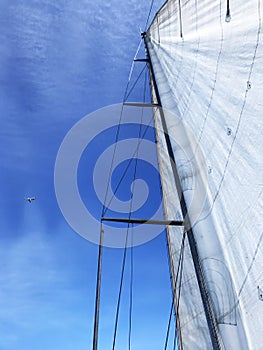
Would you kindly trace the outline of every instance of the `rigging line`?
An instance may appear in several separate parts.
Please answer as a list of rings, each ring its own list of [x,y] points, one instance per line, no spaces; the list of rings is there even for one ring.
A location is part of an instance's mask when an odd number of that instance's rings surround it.
[[[98,344],[98,335],[99,319],[100,301],[101,281],[102,261],[102,255],[103,243],[104,233],[103,228],[101,222],[100,231],[100,239],[98,257],[97,273],[96,288],[95,309],[94,321],[93,342],[93,350],[97,350]]]
[[[126,232],[126,235],[124,251],[122,266],[121,276],[120,283],[116,313],[115,318],[114,335],[112,349],[113,350],[115,349],[116,340],[118,323],[119,317],[120,304],[122,292],[123,283],[127,252],[127,248],[130,224],[128,224]],[[133,248],[132,244],[131,245],[131,267],[130,290],[130,294],[129,317],[129,330],[128,334],[129,334],[128,340],[129,344],[129,350],[131,349],[131,342],[132,310],[132,306],[133,284]],[[135,160],[135,167],[133,177],[134,180],[132,186],[132,196],[130,204],[129,217],[130,219],[133,203],[133,196],[135,184],[136,173],[137,171],[138,157],[136,157]],[[140,127],[139,132],[139,137],[140,137],[141,133],[141,129],[143,113],[143,110],[142,110]],[[135,154],[138,154],[140,139],[141,138],[138,138],[138,143]],[[132,243],[132,235],[131,237],[131,243]],[[145,91],[144,94],[145,96]]]
[[[108,179],[107,181],[107,185],[105,193],[102,211],[101,217],[104,217],[107,210],[106,203],[107,196],[108,196],[110,181],[112,175],[113,165],[116,153],[117,145],[119,139],[120,127],[124,109],[124,103],[130,94],[132,90],[130,90],[129,94],[127,95],[128,88],[129,84],[129,81],[128,80],[126,87],[123,99],[122,107],[121,108],[120,117],[118,123],[114,145],[113,155],[111,161],[111,162]],[[133,89],[135,85],[140,77],[143,71],[143,69],[132,88]],[[112,196],[111,200],[112,202],[112,198],[113,198]]]
[[[174,305],[174,300],[172,297],[172,302],[170,310],[169,320],[168,325],[166,337],[165,343],[164,350],[167,350],[168,342],[169,338],[170,328],[172,316]]]
[[[139,51],[141,47],[143,40],[141,39],[139,43],[138,47],[134,56],[130,70],[129,76],[128,78],[128,82],[130,82],[134,67],[135,62],[134,61],[137,57]],[[125,101],[125,96],[124,99]]]
[[[144,83],[143,98],[143,103],[147,102],[146,101],[146,84],[148,75],[147,70],[145,70],[144,79]],[[142,112],[141,118],[141,122],[142,122],[142,118],[143,114]]]
[[[116,340],[118,323],[119,317],[120,303],[121,299],[122,289],[123,284],[124,274],[126,259],[127,252],[128,234],[128,229],[127,227],[125,242],[124,252],[123,257],[121,274],[120,285],[119,289],[117,305],[115,317],[114,333],[112,349],[113,350],[115,349]],[[128,226],[129,228],[129,223]]]
[[[129,350],[131,350],[131,342],[132,320],[132,316],[133,294],[133,232],[131,229],[131,241],[130,262],[131,273],[130,278],[130,297],[129,318],[129,331],[128,342]],[[133,198],[135,187],[135,183],[137,171],[138,163],[138,155],[140,142],[142,131],[142,124],[144,112],[144,109],[142,109],[141,112],[140,124],[139,133],[137,141],[138,142],[136,150],[135,163],[133,178],[132,191],[132,196],[130,204],[129,217],[130,220],[131,216],[133,205]],[[143,98],[143,102],[145,102],[146,94],[146,73],[145,76],[144,87]],[[129,230],[129,225],[128,228]]]
[[[178,339],[176,327],[175,326],[174,335],[173,350],[175,350],[179,347],[177,345],[178,343]]]
[[[115,140],[113,154],[110,167],[109,175],[108,177],[106,190],[103,204],[101,217],[103,217],[104,216],[106,211],[105,208],[106,200],[108,195],[109,189],[110,179],[112,174],[113,166],[114,161],[116,152],[117,144],[117,142],[119,138],[120,126],[123,114],[124,107],[122,103],[121,113],[120,111],[120,117],[118,123]],[[129,75],[124,94],[123,99],[123,103],[124,103],[130,94],[132,90],[130,91],[128,95],[127,94],[130,81],[133,70],[134,64],[134,59],[132,64]],[[135,56],[136,57],[139,51],[141,46],[142,40],[140,40],[140,42],[136,51]],[[133,89],[135,85],[131,88]]]
[[[146,64],[145,64],[141,71],[136,80],[130,89],[128,93],[126,89],[126,91],[125,95],[124,100],[123,102],[127,101],[127,100],[134,88],[138,82],[147,66]]]
[[[178,264],[175,281],[175,288],[177,288],[178,280],[179,277],[178,297],[176,301],[176,315],[178,314],[179,310],[179,304],[181,292],[181,288],[182,276],[183,266],[184,252],[185,242],[186,232],[183,233],[183,235],[180,250],[180,252]]]
[[[176,288],[178,280],[178,275],[179,277],[179,288],[178,298],[176,302],[176,316],[178,313],[179,307],[179,303],[181,284],[182,277],[183,263],[184,252],[185,238],[186,234],[184,231],[181,244],[179,257],[177,271],[175,281],[175,288]],[[170,330],[171,324],[172,312],[174,308],[174,298],[172,298],[172,301],[171,306],[169,319],[168,326],[167,330],[165,343],[164,350],[167,350],[168,343]],[[176,337],[176,331],[174,334],[174,337]]]
[[[141,39],[138,45],[136,52],[134,56],[134,58],[132,62],[128,78],[124,94],[122,103],[123,102],[126,100],[126,96],[128,89],[131,78],[133,72],[134,66],[134,61],[137,56],[138,53],[140,49],[142,43],[142,39]]]
[[[177,315],[179,311],[179,307],[181,292],[182,282],[183,266],[184,254],[185,242],[186,232],[184,232],[182,240],[181,249],[181,264],[180,268],[179,285],[179,289],[177,302],[176,309],[176,313]],[[179,267],[178,265],[178,269],[179,271]],[[177,277],[176,278],[177,280]],[[177,281],[176,282],[177,284]]]
[[[146,126],[145,130],[136,148],[124,171],[117,185],[114,190],[112,195],[109,201],[107,206],[105,206],[105,209],[102,217],[104,217],[107,211],[111,204],[113,199],[119,188],[126,175],[133,160],[133,159],[138,151],[139,148],[143,140],[146,133],[151,125],[151,123],[153,119],[153,117],[152,117],[149,122]],[[154,116],[156,112],[155,110],[154,114]]]
[[[132,317],[133,297],[133,268],[134,264],[133,253],[133,231],[131,228],[131,241],[130,260],[130,270],[131,268],[130,275],[130,291],[129,296],[130,300],[129,307],[129,318],[128,337],[128,349],[131,350],[131,344],[132,324]],[[136,162],[134,174],[134,179],[132,189],[132,194],[135,193],[134,192],[137,167],[137,159],[136,157]],[[132,207],[133,203],[131,199],[129,214],[129,218],[131,217]],[[129,231],[130,225],[131,224],[128,224],[127,232]],[[132,195],[132,199],[133,199],[133,195]],[[128,232],[127,233],[127,237],[128,236]]]
[[[177,299],[176,290],[176,283],[175,272],[173,255],[171,247],[170,229],[166,228],[166,234],[165,234],[167,249],[167,254],[171,283],[172,297],[173,306]],[[175,315],[175,329],[174,338],[178,333],[178,335],[180,339],[180,344],[182,343],[181,341],[180,326],[180,322],[179,315]],[[178,348],[182,349],[182,345]],[[178,330],[179,332],[176,331]]]
[[[133,255],[133,231],[131,234],[131,242],[130,261],[130,266],[131,270],[130,275],[130,295],[129,316],[129,327],[128,338],[129,350],[131,350],[131,338],[132,322],[132,318],[133,300],[133,266],[134,262]]]
[[[145,30],[144,31],[148,30],[147,29],[148,24],[152,9],[154,1],[155,0],[152,0],[151,3],[148,15],[145,26]]]
[[[109,190],[110,181],[112,174],[114,161],[116,153],[117,145],[119,137],[121,121],[122,119],[124,107],[123,103],[122,105],[120,115],[117,128],[115,140],[114,144],[113,155],[111,161],[111,162],[107,184],[104,199],[102,210],[101,217],[104,217],[107,209],[106,208],[106,202]]]
[[[101,279],[102,257],[102,251],[103,237],[104,233],[102,228],[102,224],[101,222],[100,236],[100,240],[98,260],[97,280],[96,295],[96,304],[95,308],[94,327],[93,350],[97,349],[98,337],[99,310],[100,302],[100,293]],[[122,106],[118,127],[116,135],[115,144],[116,145],[117,144],[118,136],[119,136],[120,122],[122,117],[123,111],[124,106],[122,104]],[[110,176],[109,176],[108,180],[107,189],[105,196],[102,212],[102,216],[104,216],[105,212],[105,206],[108,190],[109,188]],[[112,159],[110,171],[110,175],[112,173],[113,164],[116,151],[116,147],[114,147],[114,153]],[[129,344],[130,344],[131,332],[131,321],[130,321],[129,334]],[[132,305],[132,301],[130,304],[130,319],[131,320]],[[125,253],[124,265],[125,267],[126,254],[126,250]],[[140,135],[141,133],[141,125],[140,127]],[[131,291],[132,289],[132,282],[131,283]],[[137,147],[137,154],[138,152],[138,145]],[[127,237],[125,238],[128,238],[128,233],[127,231]],[[131,276],[131,282],[133,279]],[[122,274],[123,276],[124,271],[124,269]],[[144,97],[145,95],[145,90],[144,92]],[[139,49],[140,48],[138,48],[137,53]],[[130,345],[129,346],[130,349]]]
[[[114,334],[112,350],[116,349],[115,348],[117,332],[118,323],[119,317],[120,303],[121,299],[122,291],[124,276],[125,267],[126,263],[127,249],[130,223],[127,227],[126,234],[125,245],[123,258],[121,275],[119,291],[118,298],[116,313],[115,317],[115,321]],[[132,309],[132,299],[130,299],[129,314],[129,350],[130,350],[131,342],[131,331]],[[130,296],[132,296],[133,284],[133,268],[132,270],[130,282]],[[133,265],[133,248],[131,244],[131,261]],[[129,214],[129,219],[131,216],[132,200],[131,199]],[[132,194],[134,191],[135,181],[133,181]],[[134,179],[135,177],[136,169],[134,173]],[[137,167],[136,165],[135,170]],[[133,199],[133,194],[132,197]]]
[[[132,321],[132,312],[133,292],[133,235],[131,231],[131,242],[130,261],[130,266],[131,270],[130,277],[130,295],[129,314],[129,321],[128,340],[128,349],[130,350],[131,348],[131,341]],[[137,171],[138,157],[136,157],[135,160],[135,167],[133,176],[132,191],[132,196],[130,204],[129,213],[129,220],[131,217],[131,215],[133,203],[133,198],[135,186],[136,173]],[[130,225],[128,224],[127,233],[127,237]],[[138,151],[137,154],[138,156]]]

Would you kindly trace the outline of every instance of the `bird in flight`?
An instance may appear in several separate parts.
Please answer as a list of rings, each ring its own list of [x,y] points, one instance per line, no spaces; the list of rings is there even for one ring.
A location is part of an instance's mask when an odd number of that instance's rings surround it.
[[[36,200],[36,197],[27,197],[24,199],[30,203],[35,200]]]

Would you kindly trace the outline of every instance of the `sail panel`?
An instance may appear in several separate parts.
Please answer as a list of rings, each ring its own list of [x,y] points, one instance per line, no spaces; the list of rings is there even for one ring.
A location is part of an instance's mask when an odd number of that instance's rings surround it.
[[[263,145],[261,132],[263,124],[262,115],[263,78],[262,11],[259,1],[244,2],[240,0],[230,4],[231,22],[226,22],[226,2],[202,0],[177,2],[168,0],[157,14],[147,33],[148,47],[163,107],[170,112],[165,113],[169,132],[174,140],[173,147],[184,193],[191,214],[194,234],[219,328],[225,348],[262,349],[262,321],[263,303],[258,293],[263,287],[263,255],[262,251],[263,229],[261,216],[263,203],[262,163]],[[190,251],[186,246],[179,311],[184,349],[210,349],[211,346],[204,317],[204,313],[191,260]],[[164,139],[160,138],[163,170],[165,177],[163,188],[169,218],[175,217],[177,210],[175,189],[168,159],[164,155],[166,151]],[[192,165],[188,149],[186,159],[183,155],[184,147],[190,148],[190,154],[196,155],[196,144],[201,148],[206,163]],[[173,258],[176,270],[181,242],[177,234],[173,234],[174,229],[170,229],[170,238],[174,252]],[[207,193],[205,202],[199,207],[192,208],[193,197],[200,187]],[[185,138],[187,146],[178,141],[177,128],[178,121],[182,121],[186,127]],[[171,112],[175,115],[175,120],[170,116]]]

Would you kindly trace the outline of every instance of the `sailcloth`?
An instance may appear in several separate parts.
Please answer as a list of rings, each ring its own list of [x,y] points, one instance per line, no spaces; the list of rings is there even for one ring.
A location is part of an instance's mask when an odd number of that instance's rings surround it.
[[[221,349],[263,349],[263,226],[262,222],[263,190],[263,52],[262,38],[263,4],[260,0],[243,1],[196,0],[168,0],[158,12],[146,34],[146,42],[160,96],[187,207],[208,292],[216,320]],[[182,349],[213,349],[189,246],[186,240],[183,254],[182,277],[181,283],[176,283],[176,297],[178,305],[178,324]],[[166,216],[171,219],[179,215],[178,200],[164,135],[160,132],[163,123],[156,117],[161,172]],[[177,274],[182,241],[182,232],[179,228],[168,229],[174,278]]]

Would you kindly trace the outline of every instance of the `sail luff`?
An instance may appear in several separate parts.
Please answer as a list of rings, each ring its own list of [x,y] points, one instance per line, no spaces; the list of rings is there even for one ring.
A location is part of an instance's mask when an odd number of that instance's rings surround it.
[[[191,228],[190,218],[189,217],[186,203],[182,189],[174,155],[164,114],[162,109],[160,109],[160,116],[170,160],[170,164],[172,169],[173,175],[177,190],[178,195],[180,199],[180,205],[182,214],[185,222],[185,227],[189,229],[187,229],[187,235],[193,260],[197,278],[205,312],[209,330],[212,344],[213,344],[213,349],[218,350],[222,349],[222,346],[212,305],[204,277],[201,265],[193,232]],[[157,100],[159,106],[162,107],[162,104],[155,78],[154,71],[152,64],[151,59],[149,52],[147,38],[147,34],[145,33],[143,35],[148,58],[149,58],[149,65],[153,84]]]
[[[263,282],[262,266],[263,262],[262,244],[263,240],[261,214],[263,205],[262,186],[262,138],[259,131],[262,127],[263,62],[262,27],[263,10],[260,0],[248,2],[237,0],[231,7],[231,18],[225,18],[230,10],[229,2],[201,0],[189,1],[184,0],[180,1],[182,7],[183,41],[180,35],[180,23],[178,2],[168,0],[155,17],[148,31],[149,37],[149,47],[158,87],[162,98],[163,108],[174,111],[178,121],[184,121],[198,146],[202,148],[205,160],[201,165],[201,171],[191,167],[191,161],[186,163],[175,141],[172,146],[178,161],[179,174],[188,207],[200,184],[206,189],[207,199],[194,221],[193,230],[199,253],[204,274],[212,301],[225,349],[260,349],[262,345],[262,301],[258,294]],[[197,349],[212,348],[207,342],[207,336],[199,303],[199,297],[195,291],[195,283],[190,260],[187,252],[182,286],[183,290],[180,310],[183,341],[186,349]],[[161,140],[165,167],[165,192],[168,199],[168,214],[170,218],[173,211],[173,193],[172,176],[169,172],[169,157],[165,157],[166,148],[164,140]],[[169,131],[174,140],[176,133],[176,120],[165,115]],[[170,236],[175,264],[180,243],[177,236]],[[194,156],[196,147],[189,138],[189,144]],[[191,217],[195,214],[190,205]],[[199,176],[200,182],[194,182]]]
[[[180,322],[179,307],[179,299],[177,294],[175,270],[174,261],[172,255],[173,253],[171,241],[171,227],[167,225],[166,230],[166,234],[167,250],[169,262],[169,266],[171,285],[173,300],[173,305],[175,317],[176,333],[178,339],[177,343],[179,350],[183,350],[183,346],[181,330]],[[161,139],[160,138],[158,127],[158,120],[157,122],[158,114],[158,108],[155,108],[154,116],[154,120],[156,139],[158,164],[159,168],[160,174],[161,187],[163,195],[163,205],[164,215],[167,219],[169,216],[167,210],[167,203],[164,191],[163,189],[164,183],[163,184],[164,175],[162,171],[162,160],[160,155],[161,153],[160,146],[160,142],[157,141]],[[152,99],[153,102],[157,102],[156,92],[152,83],[153,82],[151,69],[149,69],[150,83],[151,83]],[[182,235],[182,228],[178,228],[180,229],[175,231],[181,235]],[[156,107],[159,105],[156,103]]]
[[[169,266],[171,285],[172,292],[173,298],[173,304],[175,316],[176,331],[178,342],[177,342],[179,350],[183,350],[183,346],[181,330],[180,322],[179,307],[179,299],[177,293],[176,282],[175,269],[174,262],[172,256],[173,253],[171,241],[171,233],[170,226],[166,226],[166,234],[167,250],[169,262]],[[160,148],[160,144],[161,143],[157,142],[157,155],[160,174],[160,178],[163,195],[163,203],[164,217],[168,218],[166,197],[163,188],[164,184],[163,183],[164,175],[162,171],[162,160],[160,155],[161,153]],[[156,137],[156,140],[159,140],[160,138],[158,127],[157,116],[158,109],[155,107],[154,117],[154,121]],[[152,73],[150,68],[149,71],[150,79],[152,90],[152,101],[157,102],[155,89],[152,83]],[[179,229],[179,234],[182,234],[182,229]],[[159,105],[156,103],[156,107]]]

